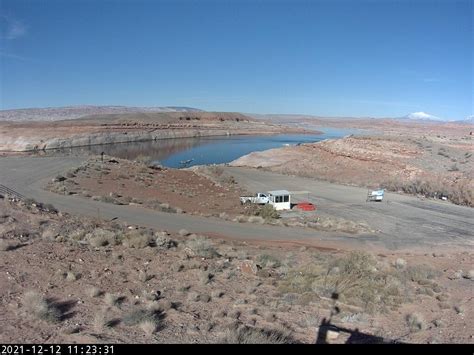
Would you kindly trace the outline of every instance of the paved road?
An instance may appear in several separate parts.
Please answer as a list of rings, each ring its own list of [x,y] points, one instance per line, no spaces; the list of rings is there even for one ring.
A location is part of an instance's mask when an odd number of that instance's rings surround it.
[[[116,218],[128,223],[174,231],[184,228],[193,232],[244,240],[257,240],[290,241],[329,247],[342,248],[407,250],[434,250],[441,246],[474,248],[473,226],[474,210],[453,205],[419,200],[412,197],[390,195],[391,204],[364,204],[366,190],[336,185],[257,171],[238,168],[228,168],[240,183],[256,190],[275,188],[285,188],[291,190],[311,190],[313,196],[319,196],[316,200],[319,207],[326,213],[334,212],[338,216],[357,220],[382,219],[374,226],[384,232],[373,235],[350,236],[339,233],[322,233],[308,229],[279,227],[229,222],[217,219],[183,215],[162,213],[132,206],[119,206],[76,197],[59,195],[44,190],[43,186],[53,177],[66,169],[79,165],[83,158],[69,157],[1,157],[0,162],[0,183],[38,201],[55,205],[60,210],[75,214],[111,219]]]

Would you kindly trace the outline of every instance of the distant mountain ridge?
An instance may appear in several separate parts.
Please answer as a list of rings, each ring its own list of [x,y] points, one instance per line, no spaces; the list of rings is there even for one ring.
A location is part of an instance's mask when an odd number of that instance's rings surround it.
[[[466,123],[470,123],[474,122],[474,117],[473,115],[469,116],[464,119],[446,119],[442,118],[423,112],[415,112],[407,115],[401,118],[399,118],[403,120],[406,119],[418,121],[427,121],[446,122]]]
[[[135,113],[160,112],[204,112],[204,110],[183,106],[146,107],[120,106],[102,106],[84,105],[82,106],[50,107],[44,108],[30,108],[22,109],[0,110],[0,121],[46,121],[69,120],[91,115],[108,114]]]

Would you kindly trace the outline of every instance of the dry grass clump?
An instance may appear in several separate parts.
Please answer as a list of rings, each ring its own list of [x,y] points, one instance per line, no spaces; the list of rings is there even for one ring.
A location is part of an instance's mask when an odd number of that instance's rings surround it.
[[[75,273],[71,271],[68,271],[66,274],[66,278],[65,276],[66,281],[73,282],[77,280],[79,278],[79,274]]]
[[[123,296],[116,294],[106,293],[104,297],[104,302],[109,306],[118,306],[121,302],[123,300]]]
[[[407,265],[407,264],[406,260],[405,260],[401,258],[397,258],[395,262],[395,267],[398,269],[405,269]]]
[[[363,222],[357,222],[349,220],[342,218],[322,216],[319,216],[315,222],[310,222],[306,223],[306,226],[317,230],[330,231],[337,231],[349,233],[370,232],[372,231],[369,225]]]
[[[423,317],[423,316],[418,313],[414,313],[410,314],[407,314],[405,318],[407,325],[411,332],[415,332],[426,329],[426,323]]]
[[[294,269],[290,269],[283,279],[279,282],[279,290],[283,293],[291,293],[304,294],[312,292],[319,296],[330,298],[334,297],[342,302],[364,308],[368,313],[398,307],[407,297],[407,290],[402,277],[395,272],[378,267],[376,261],[371,255],[361,252],[353,252],[348,255],[330,262],[324,260]]]
[[[157,324],[153,321],[149,320],[145,320],[141,322],[140,321],[139,327],[144,331],[146,335],[150,336],[154,334],[155,333],[157,329]]]
[[[52,323],[56,323],[60,321],[62,317],[62,313],[61,310],[39,293],[33,291],[29,291],[25,293],[23,299],[23,303],[25,308],[28,313],[32,315],[36,318]]]
[[[183,237],[188,236],[191,234],[190,232],[185,229],[180,229],[178,233],[179,235]]]
[[[123,323],[128,326],[135,326],[137,325],[149,336],[156,332],[158,328],[162,325],[162,320],[164,319],[164,315],[160,308],[154,307],[150,307],[147,309],[140,308],[132,310],[123,317]]]
[[[219,339],[218,342],[222,344],[293,344],[297,342],[292,337],[290,332],[285,329],[261,329],[245,326],[236,329],[234,328],[228,328]]]
[[[163,212],[170,213],[177,213],[177,209],[173,207],[172,207],[167,203],[161,203],[159,206],[159,210]]]
[[[89,241],[90,245],[94,247],[101,247],[109,245],[116,245],[118,241],[118,237],[114,232],[100,228],[98,228],[93,231],[92,232],[87,234],[85,238]]]
[[[184,244],[189,248],[198,256],[206,258],[211,258],[215,257],[219,255],[216,249],[212,243],[208,238],[201,236],[197,236],[189,239]]]
[[[110,316],[111,312],[111,308],[109,307],[104,307],[94,314],[93,325],[95,330],[99,332],[103,331],[103,330],[111,328],[117,325],[120,321],[119,319],[114,319],[114,318]]]
[[[170,249],[175,247],[179,244],[176,241],[171,239],[166,232],[158,232],[154,234],[155,238],[155,243],[157,248],[162,249]]]
[[[247,221],[251,223],[265,224],[263,223],[265,223],[265,219],[263,217],[259,216],[252,216],[248,217]]]
[[[263,254],[258,256],[256,262],[261,266],[265,268],[277,268],[281,266],[281,261],[276,257],[272,255],[267,254]]]
[[[153,275],[149,274],[146,270],[140,270],[138,274],[138,280],[142,282],[146,282],[153,278]]]
[[[217,299],[223,297],[225,294],[225,292],[221,290],[213,290],[211,293],[211,297],[215,299]]]
[[[199,278],[202,285],[206,285],[210,283],[214,280],[214,277],[215,275],[207,271],[203,271],[200,276]]]
[[[250,216],[247,221],[254,223],[262,221],[270,221],[281,218],[279,212],[275,210],[273,206],[269,204],[267,204],[262,207],[255,204],[252,204],[245,206],[245,215]],[[259,217],[261,218],[254,218]]]
[[[102,292],[98,287],[92,286],[86,289],[86,293],[88,296],[93,298],[98,297],[102,294]]]
[[[406,268],[405,274],[408,279],[421,285],[432,285],[434,279],[440,275],[440,272],[426,265],[416,265],[414,266],[410,266]]]
[[[457,314],[461,314],[465,313],[465,310],[463,306],[461,305],[456,305],[453,307]]]
[[[192,291],[194,292],[190,292],[187,296],[187,299],[188,301],[197,302],[200,300],[200,295],[199,293]]]
[[[474,269],[472,270],[470,270],[463,275],[463,277],[470,280],[474,280]]]
[[[125,234],[122,241],[122,244],[127,247],[139,249],[144,248],[150,245],[151,241],[151,237],[149,235],[138,230],[134,230]]]

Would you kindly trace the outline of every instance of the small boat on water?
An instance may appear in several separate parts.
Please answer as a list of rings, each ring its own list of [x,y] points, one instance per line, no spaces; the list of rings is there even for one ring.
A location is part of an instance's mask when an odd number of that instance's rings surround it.
[[[180,164],[183,165],[187,165],[191,163],[193,160],[194,162],[194,159],[190,159],[188,160],[180,161]]]

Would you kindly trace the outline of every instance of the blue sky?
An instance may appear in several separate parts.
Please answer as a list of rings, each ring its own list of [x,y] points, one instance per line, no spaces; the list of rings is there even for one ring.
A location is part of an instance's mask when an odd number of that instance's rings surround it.
[[[1,109],[91,104],[95,105],[190,106],[207,110],[264,113],[299,113],[319,115],[393,117],[419,111],[450,119],[461,119],[473,114],[473,0],[353,1],[344,0],[282,1],[205,1],[179,0],[175,1],[1,0],[0,29]]]

